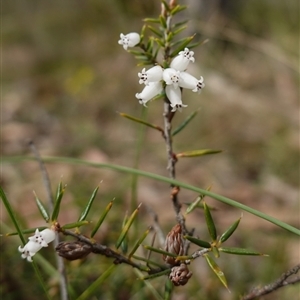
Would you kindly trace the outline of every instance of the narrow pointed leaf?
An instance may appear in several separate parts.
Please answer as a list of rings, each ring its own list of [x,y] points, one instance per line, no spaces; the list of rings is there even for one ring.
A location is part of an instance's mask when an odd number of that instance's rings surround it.
[[[129,254],[128,257],[131,258],[134,254],[138,248],[147,236],[149,233],[151,229],[151,227],[147,229],[139,239],[138,239],[133,248]]]
[[[154,39],[157,44],[161,47],[164,47],[165,46],[164,41],[163,41],[158,38],[156,38]]]
[[[172,27],[172,31],[173,31],[182,26],[182,25],[186,25],[189,21],[190,20],[185,20],[180,22],[179,22],[173,25]]]
[[[50,219],[49,215],[46,209],[43,205],[39,198],[37,196],[35,192],[34,191],[35,199],[36,203],[39,210],[42,216],[47,223]]]
[[[147,126],[157,130],[161,132],[164,132],[162,128],[156,125],[152,124],[149,123],[142,120],[129,115],[124,113],[119,113],[119,115],[126,118],[136,122]]]
[[[121,249],[123,254],[126,254],[128,249],[128,240],[127,235],[126,235],[123,240],[121,244]],[[123,220],[122,227],[123,230],[128,220],[128,216],[127,211]]]
[[[141,208],[141,203],[137,208],[131,215],[125,225],[116,243],[116,248],[118,249],[120,246],[122,242],[126,236],[132,224],[138,213],[140,206]]]
[[[62,226],[62,229],[69,229],[76,228],[86,225],[87,225],[91,222],[84,220],[80,221],[79,221],[72,223],[66,224]]]
[[[164,296],[164,300],[171,300],[172,296],[172,291],[173,293],[174,286],[171,280],[169,279],[168,278],[165,284]]]
[[[166,256],[177,257],[177,255],[173,253],[170,253],[161,249],[160,249],[146,245],[143,245],[144,248],[154,252],[162,254]]]
[[[187,25],[184,25],[180,27],[174,31],[173,30],[173,34],[174,36],[185,30],[187,27]]]
[[[167,25],[166,20],[164,16],[160,15],[159,18],[160,23],[163,28],[167,28]]]
[[[160,19],[158,18],[144,18],[143,20],[144,22],[155,23],[159,24],[160,23]]]
[[[184,5],[177,5],[176,7],[172,9],[170,14],[173,15],[174,15],[180,12],[181,11],[186,9],[188,7]]]
[[[56,200],[54,206],[53,212],[51,218],[52,222],[53,221],[57,220],[59,214],[61,201],[64,193],[65,191],[65,187],[67,186],[62,187],[62,184],[60,183],[57,190]]]
[[[207,43],[208,41],[209,43],[209,39],[204,39],[206,40],[196,42],[194,43],[190,43],[189,45],[189,49],[195,48],[196,47],[201,46]]]
[[[103,222],[106,217],[106,216],[110,210],[113,204],[113,201],[111,201],[106,207],[104,211],[100,217],[94,228],[91,233],[91,237],[93,237],[97,232]]]
[[[215,225],[212,217],[208,206],[207,206],[206,202],[203,202],[204,208],[204,210],[205,218],[209,233],[213,241],[215,241],[217,237],[217,233]]]
[[[213,271],[217,276],[222,283],[227,289],[229,291],[226,278],[223,272],[214,260],[210,256],[206,254],[204,256],[208,264]]]
[[[222,152],[222,150],[204,149],[200,150],[195,150],[183,152],[176,154],[177,159],[178,158],[183,157],[196,157],[206,155],[214,154]]]
[[[175,56],[186,47],[188,46],[188,45],[193,39],[195,35],[188,37],[184,39],[184,40],[170,55],[170,57],[174,57]]]
[[[208,249],[212,247],[210,243],[196,238],[191,236],[185,235],[184,238],[188,240],[194,244],[195,244],[203,248],[208,248]]]
[[[30,234],[35,232],[37,228],[38,229],[40,230],[38,231],[41,231],[47,228],[46,226],[42,226],[42,227],[31,228],[23,230],[21,230],[21,233],[24,234]],[[20,234],[17,232],[13,232],[5,234],[5,236],[12,236]]]
[[[225,242],[234,232],[237,228],[240,222],[241,218],[241,217],[236,221],[221,235],[220,239],[219,239],[221,243]]]
[[[213,253],[216,258],[219,258],[220,256],[219,249],[217,247],[213,247],[212,250]]]
[[[134,255],[131,257],[134,258],[134,259],[142,261],[147,263],[148,265],[151,264],[158,267],[162,269],[166,268],[166,266],[153,261],[146,258]],[[150,270],[149,268],[148,271]]]
[[[161,1],[165,8],[168,12],[170,11],[170,7],[169,6],[165,0],[163,0]]]
[[[97,187],[93,192],[91,197],[87,205],[81,214],[78,220],[78,221],[82,221],[85,220],[90,210],[94,200],[97,194],[99,187]]]
[[[166,274],[170,273],[170,269],[166,269],[166,270],[153,274],[146,276],[145,276],[142,278],[140,279],[145,280],[156,278],[159,277],[163,275],[167,275]]]
[[[194,118],[197,114],[199,110],[198,108],[196,111],[195,111],[186,118],[172,133],[172,136],[174,136],[184,129]]]
[[[258,256],[269,256],[266,254],[261,253],[251,250],[242,248],[226,247],[223,247],[219,248],[219,251],[229,254],[241,255]]]
[[[200,203],[205,197],[205,195],[203,194],[197,197],[195,201],[190,204],[189,205],[187,208],[185,213],[186,215],[192,212],[196,207],[200,207]],[[211,187],[210,187],[206,190],[210,190]],[[202,207],[203,209],[203,204]]]
[[[149,30],[151,31],[159,37],[162,38],[163,36],[161,32],[154,27],[150,25],[148,25]]]

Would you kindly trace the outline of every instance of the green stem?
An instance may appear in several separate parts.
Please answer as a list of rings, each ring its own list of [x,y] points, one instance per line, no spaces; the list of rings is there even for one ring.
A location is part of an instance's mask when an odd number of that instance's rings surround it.
[[[243,210],[268,221],[290,232],[300,236],[300,230],[273,217],[240,203],[231,199],[211,192],[179,181],[155,174],[131,168],[112,164],[99,163],[95,163],[78,159],[73,158],[55,157],[47,157],[42,160],[47,163],[63,163],[77,164],[84,165],[96,168],[105,168],[127,173],[135,174],[141,176],[153,179],[175,185],[195,192],[199,194],[203,194],[207,196],[211,197],[219,201],[240,209]],[[9,157],[3,158],[2,162],[18,162],[23,161],[34,160],[34,158],[28,157]]]

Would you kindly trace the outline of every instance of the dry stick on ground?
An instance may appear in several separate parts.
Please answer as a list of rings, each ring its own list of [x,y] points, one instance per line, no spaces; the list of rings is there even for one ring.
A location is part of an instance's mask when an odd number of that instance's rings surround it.
[[[254,299],[263,295],[269,294],[282,287],[300,282],[300,276],[297,276],[288,280],[287,279],[291,276],[296,274],[300,269],[300,264],[297,265],[281,275],[279,278],[272,283],[268,284],[261,288],[256,288],[242,298],[241,300],[249,300]]]
[[[43,182],[46,189],[46,193],[48,198],[48,203],[49,209],[52,213],[54,206],[54,200],[52,195],[50,179],[49,178],[47,170],[35,145],[33,141],[29,141],[29,145],[36,159],[39,164],[40,169],[42,173]],[[65,267],[63,259],[59,256],[57,254],[56,258],[56,262],[58,270],[61,276],[60,277],[60,289],[61,299],[64,300],[69,300],[67,284],[67,279]],[[56,248],[60,241],[58,235],[56,235],[53,246]]]

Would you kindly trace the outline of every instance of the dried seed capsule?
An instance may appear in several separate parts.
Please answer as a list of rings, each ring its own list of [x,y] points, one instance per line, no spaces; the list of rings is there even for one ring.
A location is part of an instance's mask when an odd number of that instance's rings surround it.
[[[57,245],[56,250],[57,253],[68,260],[72,260],[81,259],[85,257],[92,251],[92,247],[91,246],[79,241],[74,241],[72,242],[61,242]]]
[[[184,285],[186,284],[191,277],[192,276],[192,272],[188,269],[187,265],[182,263],[180,266],[176,266],[171,269],[171,272],[169,276],[170,279],[175,286]]]
[[[164,250],[170,253],[177,254],[175,255],[180,256],[184,255],[184,240],[182,236],[182,229],[180,224],[176,224],[171,230],[168,234],[165,241]],[[166,263],[172,265],[179,265],[181,261],[175,261],[177,260],[173,257],[165,255],[163,255],[163,258]]]

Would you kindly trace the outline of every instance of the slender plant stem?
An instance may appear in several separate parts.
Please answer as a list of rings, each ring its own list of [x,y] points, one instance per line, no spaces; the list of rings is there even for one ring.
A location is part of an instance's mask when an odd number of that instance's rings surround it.
[[[52,193],[51,184],[49,176],[47,170],[35,145],[33,141],[29,141],[29,145],[36,159],[39,164],[40,169],[42,173],[43,180],[46,191],[48,202],[49,212],[50,210],[51,214],[54,208],[54,199]],[[63,258],[57,255],[56,256],[56,263],[58,271],[60,275],[60,291],[61,299],[63,300],[67,300],[69,299],[68,292],[68,287],[66,271],[64,262]],[[54,250],[60,241],[59,235],[56,235],[53,244]]]

